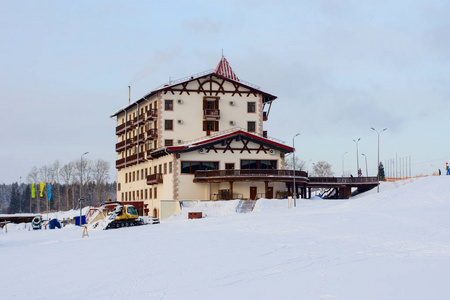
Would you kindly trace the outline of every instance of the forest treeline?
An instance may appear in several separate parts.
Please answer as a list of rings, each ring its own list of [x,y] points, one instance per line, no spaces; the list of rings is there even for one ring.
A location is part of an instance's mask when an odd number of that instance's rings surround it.
[[[80,193],[82,192],[83,206],[90,205],[97,205],[110,199],[114,201],[116,198],[116,182],[108,182],[110,178],[109,173],[110,165],[107,161],[100,159],[93,161],[84,159],[81,166],[81,161],[74,161],[66,164],[62,164],[57,160],[53,164],[40,167],[33,166],[25,179],[22,183],[4,184],[0,184],[0,201],[1,213],[8,213],[29,212],[33,213],[42,212],[49,210],[67,210],[79,208]],[[42,196],[40,198],[40,183],[45,183]],[[48,185],[51,186],[51,197],[48,201]],[[34,184],[35,190],[35,198],[32,198],[32,184]]]

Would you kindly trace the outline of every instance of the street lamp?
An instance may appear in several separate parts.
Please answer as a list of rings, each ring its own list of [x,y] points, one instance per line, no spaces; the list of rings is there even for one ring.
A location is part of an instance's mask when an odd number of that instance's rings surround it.
[[[374,128],[372,127],[371,129],[375,131],[377,133],[378,137],[378,150],[377,167],[377,183],[378,181],[377,190],[378,194],[379,192],[379,163],[379,159],[380,145],[379,147],[380,141],[380,135],[382,132],[387,130],[387,128],[385,128],[379,132]]]
[[[294,148],[293,155],[293,169],[294,173],[293,176],[293,180],[294,198],[294,207],[296,207],[296,196],[297,190],[296,192],[296,187],[295,176],[296,178],[295,169],[295,140],[294,142],[295,137],[299,136],[300,134],[301,133],[297,133],[293,138],[293,150]]]
[[[345,152],[344,154],[343,152],[342,159],[342,177],[344,177],[344,155],[348,153],[349,152]]]
[[[357,163],[357,176],[359,176],[359,170],[360,170],[359,166],[359,162],[358,147],[358,142],[359,142],[361,138],[356,139],[358,140],[352,140],[356,143],[356,147]]]
[[[82,194],[83,176],[83,156],[89,153],[90,152],[85,152],[85,153],[81,155],[81,164],[80,169],[81,167],[80,174],[80,197],[79,201],[80,205],[80,228],[82,225],[82,199],[83,201]]]
[[[362,153],[362,157],[363,155],[365,157],[366,171],[366,177],[368,177],[368,172],[367,163],[367,159],[366,155]]]

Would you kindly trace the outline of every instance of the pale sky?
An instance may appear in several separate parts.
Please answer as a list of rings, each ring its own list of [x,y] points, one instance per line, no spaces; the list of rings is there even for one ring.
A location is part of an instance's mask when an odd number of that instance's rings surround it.
[[[290,146],[295,133],[302,133],[295,139],[296,155],[306,162],[329,161],[336,175],[341,176],[343,156],[346,171],[356,175],[356,146],[353,140],[361,138],[358,151],[367,155],[369,175],[376,175],[377,134],[369,128],[389,129],[381,134],[380,159],[383,163],[390,158],[412,156],[412,174],[429,174],[439,167],[444,171],[446,161],[450,161],[450,105],[448,101],[450,94],[450,2],[432,0],[410,1],[320,1],[297,0],[266,3],[259,1],[161,1],[0,1],[0,90],[1,112],[0,183],[23,182],[33,166],[49,165],[58,159],[63,163],[78,160],[84,152],[90,151],[86,158],[93,160],[101,158],[111,162],[111,179],[115,180],[115,121],[108,117],[128,102],[128,85],[132,85],[132,102],[165,82],[215,68],[221,57],[222,51],[239,78],[260,86],[262,90],[279,97],[272,105],[269,120],[263,124],[270,136],[283,140]],[[360,155],[359,163],[365,175],[364,157]]]

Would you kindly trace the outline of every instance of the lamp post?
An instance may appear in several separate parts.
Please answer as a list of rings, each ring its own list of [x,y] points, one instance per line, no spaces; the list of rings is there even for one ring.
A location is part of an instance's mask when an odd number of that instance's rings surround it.
[[[368,177],[368,173],[367,162],[367,156],[366,155],[362,153],[362,157],[363,155],[365,157],[366,171],[366,177]]]
[[[21,175],[20,177],[19,192],[19,210],[20,214],[22,212],[21,207],[22,198],[21,187]]]
[[[345,170],[344,172],[345,169],[344,168],[344,158],[345,154],[349,153],[348,152],[344,152],[346,153],[343,153],[342,158],[342,177],[344,177]]]
[[[293,179],[293,187],[294,193],[293,191],[294,197],[294,207],[296,207],[296,192],[297,194],[296,187],[296,183],[295,176],[296,178],[295,169],[295,137],[296,137],[301,134],[299,133],[297,133],[293,138],[293,149],[294,147],[293,156],[293,172],[294,170]]]
[[[377,189],[377,193],[379,193],[379,165],[379,161],[380,143],[380,135],[382,132],[387,130],[387,128],[385,128],[379,132],[376,129],[372,127],[371,129],[375,131],[377,133],[378,137],[378,150],[377,167],[377,183],[378,181]]]
[[[359,167],[359,159],[358,148],[358,144],[361,138],[356,139],[358,140],[353,140],[356,144],[356,149],[357,165],[357,176],[359,176],[359,172],[360,168]]]
[[[80,176],[80,197],[79,201],[80,205],[80,228],[82,225],[82,199],[83,201],[82,194],[83,176],[83,156],[89,153],[90,152],[85,152],[85,153],[81,155]]]

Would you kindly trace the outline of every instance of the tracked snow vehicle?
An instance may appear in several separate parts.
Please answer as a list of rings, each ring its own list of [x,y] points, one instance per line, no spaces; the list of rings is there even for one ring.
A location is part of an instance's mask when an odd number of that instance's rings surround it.
[[[144,221],[139,216],[135,207],[131,205],[117,205],[107,216],[108,223],[105,229],[125,227],[134,226],[145,225]]]

